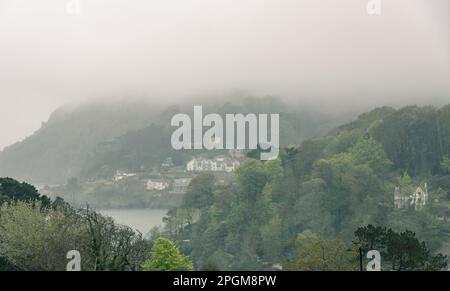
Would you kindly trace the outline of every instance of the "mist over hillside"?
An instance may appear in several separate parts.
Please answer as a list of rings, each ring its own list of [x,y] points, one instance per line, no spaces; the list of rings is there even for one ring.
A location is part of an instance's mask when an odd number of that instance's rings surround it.
[[[328,0],[241,0],[140,1],[126,4],[119,0],[95,0],[83,1],[82,12],[78,15],[68,14],[61,0],[45,0],[32,2],[25,0],[0,0],[0,65],[0,99],[3,110],[0,116],[0,149],[22,139],[36,130],[52,111],[66,103],[89,102],[113,96],[144,96],[158,103],[179,103],[203,95],[218,102],[234,91],[247,91],[248,95],[263,96],[267,95],[282,96],[294,103],[307,104],[341,111],[349,108],[361,112],[385,105],[398,107],[417,103],[423,105],[447,102],[450,91],[450,66],[449,0],[408,0],[384,1],[382,15],[373,17],[366,12],[367,1],[359,0],[332,1]]]
[[[234,98],[222,102],[205,100],[194,103],[186,102],[176,105],[164,107],[145,100],[135,101],[118,100],[110,102],[97,102],[74,106],[67,106],[54,111],[48,121],[31,136],[20,142],[6,148],[0,154],[0,175],[30,181],[37,184],[64,184],[69,179],[75,177],[89,178],[110,175],[121,169],[136,170],[143,167],[148,169],[161,163],[166,157],[171,157],[176,161],[185,162],[186,156],[172,150],[170,144],[170,137],[173,130],[170,126],[170,120],[174,114],[179,112],[192,113],[194,104],[204,104],[205,112],[224,114],[228,113],[271,112],[281,113],[280,130],[281,145],[286,145],[300,142],[305,139],[325,134],[334,127],[350,120],[357,114],[337,113],[330,116],[314,109],[308,109],[298,105],[294,107],[276,98],[268,97],[263,98],[249,97],[241,100]]]
[[[17,177],[19,179],[28,179],[37,183],[60,183],[65,181],[68,177],[77,176],[80,169],[86,161],[87,156],[95,147],[99,143],[113,139],[131,130],[135,130],[150,125],[155,117],[157,108],[153,105],[145,102],[119,103],[105,103],[101,102],[77,107],[63,107],[55,111],[46,123],[31,136],[22,141],[4,149],[0,154],[0,171],[3,176]]]
[[[279,271],[364,271],[413,271],[450,271],[450,1],[446,0],[125,0],[0,0],[0,271],[276,271],[269,274],[244,273],[215,279],[208,275],[148,275],[152,284],[176,287],[265,287],[262,279],[275,279],[272,285],[294,285],[300,281],[297,273]],[[292,276],[292,284],[283,277]]]

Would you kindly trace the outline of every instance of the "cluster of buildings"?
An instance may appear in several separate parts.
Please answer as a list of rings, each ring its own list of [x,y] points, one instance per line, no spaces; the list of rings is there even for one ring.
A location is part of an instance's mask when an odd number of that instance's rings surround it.
[[[152,190],[161,191],[166,190],[170,186],[169,182],[166,181],[161,179],[148,179],[146,183],[146,189],[150,191]]]
[[[147,191],[168,191],[173,194],[182,194],[186,193],[188,187],[192,179],[190,178],[185,178],[165,179],[160,178],[156,179],[146,179],[144,184]],[[139,175],[135,173],[129,173],[122,171],[117,171],[113,178],[114,182],[120,182],[128,178],[132,177],[136,177]]]
[[[244,150],[234,149],[229,151],[229,156],[221,155],[210,159],[202,157],[194,158],[186,164],[186,170],[183,172],[217,172],[230,173],[236,170],[241,165],[239,160],[245,158]],[[166,191],[173,194],[185,194],[192,179],[187,177],[176,178],[160,177],[161,178],[142,179],[146,190],[151,191]],[[113,178],[114,182],[119,182],[131,177],[135,177],[139,175],[134,173],[128,173],[125,171],[117,171]],[[166,158],[161,165],[161,168],[169,169],[174,168],[174,164],[171,158]],[[177,176],[184,176],[179,173]],[[192,174],[188,175],[185,174],[185,176],[192,176]]]
[[[171,184],[168,180],[160,179],[150,179],[146,181],[145,185],[147,190],[150,191],[162,191],[169,190],[169,193],[176,194],[182,194],[186,193],[188,187],[192,179],[190,178],[180,178],[178,179],[174,179],[172,183]]]
[[[195,158],[188,162],[185,169],[189,172],[201,172],[205,171],[216,172],[225,172],[229,173],[234,171],[240,166],[240,162],[237,160],[228,158],[224,156],[219,156],[213,159],[199,158]]]
[[[188,162],[185,169],[189,172],[225,172],[229,173],[235,171],[240,165],[240,160],[245,158],[245,154],[244,150],[238,149],[231,149],[228,156],[221,155],[211,159],[201,157],[195,158]]]
[[[117,171],[113,179],[113,180],[117,182],[125,179],[128,178],[137,176],[137,174],[135,173],[128,173],[120,171]]]

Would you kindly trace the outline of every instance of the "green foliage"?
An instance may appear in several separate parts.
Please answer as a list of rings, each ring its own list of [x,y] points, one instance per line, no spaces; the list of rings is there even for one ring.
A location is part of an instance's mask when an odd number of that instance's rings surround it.
[[[184,228],[189,227],[194,221],[197,214],[197,210],[190,208],[186,208],[180,207],[169,211],[169,217],[166,226],[166,228],[171,235],[177,237],[182,235]]]
[[[34,186],[26,183],[21,183],[13,179],[9,178],[0,178],[0,205],[4,202],[13,201],[26,201],[31,202],[38,201],[42,202],[47,207],[50,203],[50,199],[48,197],[40,195]]]
[[[259,161],[252,159],[247,160],[240,166],[236,172],[236,177],[241,188],[241,190],[244,195],[244,199],[248,202],[254,202],[262,191],[268,180],[267,172],[265,170],[263,164]]]
[[[111,141],[104,142],[97,145],[91,153],[80,171],[80,176],[86,179],[94,177],[99,178],[108,178],[113,176],[118,169],[126,169],[133,172],[145,170],[150,171],[154,169],[160,169],[162,163],[167,157],[171,157],[175,165],[183,165],[191,157],[183,152],[173,150],[170,141],[171,129],[157,124],[153,124],[149,126],[135,131],[130,131],[118,137]]]
[[[297,249],[297,254],[295,259],[287,261],[283,263],[283,269],[287,270],[304,271],[353,271],[357,270],[359,265],[358,258],[358,253],[356,249],[342,241],[337,239],[326,240],[322,239],[312,232],[307,230],[298,235],[295,242]]]
[[[136,270],[147,257],[149,249],[147,242],[141,236],[127,227],[116,225],[112,219],[103,216],[89,209],[81,210],[76,210],[59,198],[52,202],[48,198],[43,199],[31,185],[20,183],[12,179],[2,179],[2,192],[7,199],[0,207],[0,269],[15,270],[65,270],[67,264],[66,253],[71,250],[79,250],[82,254],[82,270]]]
[[[353,263],[354,252],[341,252],[354,237],[354,230],[363,225],[375,225],[388,226],[397,231],[398,237],[392,233],[388,242],[379,232],[385,231],[371,228],[360,230],[358,234],[366,244],[363,248],[389,246],[384,253],[396,269],[436,269],[443,266],[446,257],[431,254],[447,241],[450,229],[444,220],[447,214],[450,195],[450,180],[441,174],[445,164],[445,147],[440,145],[439,140],[446,141],[446,134],[450,134],[450,127],[443,125],[443,109],[450,115],[450,107],[444,109],[409,107],[403,109],[381,108],[360,116],[357,121],[337,129],[329,136],[305,141],[299,145],[291,145],[281,150],[280,160],[262,162],[256,159],[246,159],[236,173],[237,184],[226,187],[208,187],[208,193],[213,193],[212,203],[204,203],[205,208],[197,219],[182,220],[176,218],[189,210],[188,203],[170,215],[169,220],[178,221],[174,239],[192,241],[184,249],[191,257],[196,265],[203,266],[212,261],[224,270],[246,270],[270,268],[272,264],[283,262],[292,269],[353,269],[359,267],[359,263]],[[394,209],[394,191],[397,186],[407,193],[411,193],[425,181],[429,182],[429,204],[418,212],[413,209]],[[315,240],[307,245],[308,251],[299,252],[298,244],[293,244],[298,234],[308,230],[318,235]],[[319,249],[328,251],[327,260],[320,260]],[[410,252],[400,252],[401,247],[410,248]],[[405,228],[417,233],[417,238],[409,232]],[[406,243],[398,245],[399,238]],[[400,264],[396,253],[402,256]],[[426,249],[420,240],[426,241]],[[332,253],[340,252],[334,258]]]
[[[445,173],[450,174],[450,159],[448,155],[446,155],[443,158],[442,162],[441,160],[441,167],[444,172]]]
[[[445,150],[442,141],[445,137],[444,133],[441,128],[438,118],[440,112],[436,108],[430,107],[425,107],[421,108],[414,106],[410,106],[397,111],[393,114],[386,117],[383,122],[373,133],[373,138],[382,144],[389,158],[394,164],[396,168],[405,171],[415,176],[421,173],[431,172],[435,173],[439,172],[440,161]]]
[[[189,271],[193,270],[193,266],[188,257],[184,256],[179,250],[173,242],[165,238],[160,237],[155,241],[151,251],[151,258],[143,263],[142,268],[145,271]]]
[[[183,206],[187,208],[192,208],[203,209],[208,207],[212,205],[213,199],[213,190],[215,177],[211,174],[201,174],[196,177],[191,181],[186,194],[185,194],[183,202]]]
[[[445,270],[447,267],[447,257],[441,254],[433,255],[424,242],[420,242],[416,237],[415,233],[408,230],[398,233],[390,229],[383,227],[376,227],[369,225],[358,229],[355,233],[356,238],[355,245],[362,247],[365,252],[374,249],[380,251],[382,259],[383,270],[407,271],[422,270],[434,271]]]
[[[261,235],[262,243],[261,247],[264,260],[275,262],[279,261],[283,257],[283,253],[284,243],[280,239],[282,236],[282,220],[276,212],[269,222],[261,227]]]
[[[22,270],[33,270],[44,271],[57,270],[62,271],[66,269],[67,262],[66,255],[69,250],[78,250],[82,255],[82,270],[113,271],[136,270],[145,259],[149,249],[147,244],[142,238],[129,228],[116,225],[112,220],[89,210],[78,213],[71,209],[59,209],[43,207],[39,202],[32,204],[25,202],[16,202],[3,205],[0,209],[0,256],[4,258],[15,268]]]
[[[207,187],[205,192],[203,186],[196,186],[196,181],[191,189],[203,193],[200,197],[211,197],[209,192],[213,193],[213,199],[208,203],[193,203],[188,201],[199,201],[199,199],[192,199],[198,195],[189,194],[183,205],[169,213],[167,230],[176,241],[191,241],[185,251],[190,251],[196,265],[204,266],[211,262],[215,263],[218,268],[225,270],[258,270],[262,267],[261,257],[275,263],[282,256],[284,245],[279,238],[283,231],[282,218],[276,215],[277,210],[273,201],[273,192],[281,190],[284,179],[284,170],[280,160],[264,162],[253,159],[249,159],[243,162],[235,174],[237,185],[225,188],[217,187],[212,191],[212,187]],[[195,214],[190,207],[195,206],[201,210],[199,218],[187,214],[191,213]],[[202,176],[203,181],[212,181],[208,176]]]
[[[95,271],[118,271],[137,270],[145,258],[149,247],[140,233],[136,234],[131,228],[115,224],[111,218],[102,216],[88,208],[82,211],[81,216],[82,221],[86,228],[88,236],[88,240],[85,247],[86,251],[83,253],[94,262],[92,268]]]
[[[88,237],[86,230],[77,218],[62,211],[44,208],[38,203],[34,205],[24,202],[17,202],[12,204],[4,204],[0,209],[0,255],[7,259],[12,265],[21,270],[39,271],[40,270],[65,270],[67,262],[66,257],[67,252],[74,249],[83,251],[82,244],[87,242]],[[87,258],[84,258],[86,264]]]
[[[386,243],[386,235],[387,231],[386,227],[376,227],[370,224],[359,228],[355,231],[355,235],[358,239],[356,243],[359,247],[362,247],[363,251],[366,252],[370,250],[381,250]]]
[[[361,114],[355,121],[349,123],[339,127],[332,131],[332,133],[337,133],[345,131],[357,131],[361,133],[365,133],[371,129],[376,128],[380,123],[380,121],[384,121],[388,117],[396,113],[396,109],[389,107],[381,107],[373,110],[369,112]]]
[[[383,148],[383,146],[371,138],[361,138],[349,151],[350,154],[353,160],[356,165],[364,164],[368,166],[377,172],[387,171],[392,165],[392,162],[389,161]]]
[[[202,269],[202,271],[220,271],[219,267],[213,262],[209,261]]]
[[[170,121],[173,115],[180,112],[180,106],[163,107],[154,103],[140,100],[141,101],[124,101],[107,103],[99,102],[76,107],[67,106],[57,109],[38,131],[23,141],[13,145],[0,152],[0,176],[10,176],[29,181],[50,184],[62,184],[72,177],[77,177],[86,180],[110,177],[116,170],[127,169],[131,171],[158,169],[165,157],[171,157],[175,165],[183,165],[193,154],[192,152],[174,151],[170,145],[170,136],[172,132]],[[288,106],[276,98],[270,97],[257,98],[253,97],[242,98],[229,98],[221,103],[211,102],[210,98],[199,100],[204,106],[206,113],[280,113],[280,137],[283,144],[299,143],[311,137],[324,135],[335,126],[352,117],[347,114],[334,117],[313,111],[304,111],[296,107]]]
[[[51,184],[62,184],[72,177],[79,177],[85,165],[97,157],[95,153],[97,145],[110,141],[130,131],[150,126],[155,118],[158,107],[143,101],[132,101],[128,102],[105,103],[101,102],[77,107],[63,107],[53,112],[48,121],[34,134],[21,142],[7,148],[0,153],[0,176],[11,176],[23,180]]]
[[[382,250],[384,269],[403,270],[436,270],[444,268],[447,257],[434,253],[448,241],[449,226],[450,176],[450,106],[440,108],[411,106],[402,109],[380,108],[362,115],[355,121],[334,130],[330,135],[301,142],[298,133],[305,129],[296,114],[283,114],[286,131],[282,134],[295,144],[281,149],[279,159],[265,162],[250,158],[246,159],[235,173],[235,183],[225,186],[216,186],[212,175],[200,175],[193,180],[182,202],[169,212],[165,229],[153,233],[153,238],[163,235],[174,241],[181,249],[177,249],[174,244],[160,243],[158,262],[149,260],[144,265],[149,268],[166,268],[162,258],[169,253],[186,263],[186,258],[181,253],[189,255],[197,269],[244,270],[271,269],[273,265],[283,262],[284,268],[296,270],[352,270],[359,267],[359,262],[354,262],[356,247]],[[161,141],[167,133],[166,127],[156,124],[124,135],[97,147],[99,155],[93,155],[91,167],[86,172],[108,176],[118,166],[132,169],[149,168],[169,152],[147,153],[145,145],[163,148]],[[142,255],[136,255],[136,259],[122,255],[116,258],[107,254],[124,254],[116,245],[130,238],[137,243],[125,244],[133,253],[140,254],[140,239],[105,218],[80,214],[81,224],[87,228],[87,238],[97,238],[88,245],[92,265],[99,269],[132,269],[138,261],[142,264]],[[423,209],[394,209],[393,199],[395,187],[412,194],[419,184],[428,182],[429,202]],[[221,107],[222,113],[265,109],[268,104],[277,108],[269,98],[260,104],[249,98],[241,107],[228,103]],[[134,193],[133,188],[127,185],[119,189],[107,188],[97,191],[97,199],[111,201],[122,193]],[[18,191],[13,190],[21,185],[14,184],[7,192],[0,187],[1,197],[26,195],[22,198],[37,196],[26,185]],[[67,187],[68,191],[78,187],[72,179]],[[348,244],[356,234],[357,240],[353,247]],[[132,196],[137,205],[144,203],[138,197]],[[86,227],[90,222],[94,227]]]

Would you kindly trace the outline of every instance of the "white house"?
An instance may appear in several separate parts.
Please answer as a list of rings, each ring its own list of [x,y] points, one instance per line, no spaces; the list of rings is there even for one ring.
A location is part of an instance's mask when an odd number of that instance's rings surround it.
[[[413,195],[415,209],[418,210],[424,207],[428,202],[429,196],[426,182],[424,185],[424,189],[420,186],[418,187]]]
[[[118,171],[117,171],[114,177],[114,181],[117,181],[115,182],[122,180],[126,178],[137,176],[137,174],[135,173],[129,173]]]
[[[236,160],[229,159],[223,156],[219,156],[213,159],[197,158],[193,159],[187,163],[186,168],[188,172],[200,172],[204,171],[221,172],[232,172],[238,168],[240,164],[240,162]]]

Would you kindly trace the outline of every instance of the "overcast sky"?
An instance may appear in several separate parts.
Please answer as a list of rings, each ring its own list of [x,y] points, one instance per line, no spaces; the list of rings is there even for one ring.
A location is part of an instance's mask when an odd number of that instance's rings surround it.
[[[450,0],[382,0],[382,16],[369,16],[366,11],[367,0],[101,0],[81,0],[81,15],[71,15],[66,12],[66,0],[0,0],[0,149],[29,135],[40,126],[54,109],[66,103],[112,97],[145,96],[150,99],[164,101],[204,94],[245,90],[263,95],[268,94],[315,102],[340,103],[348,105],[429,102],[450,100]]]

